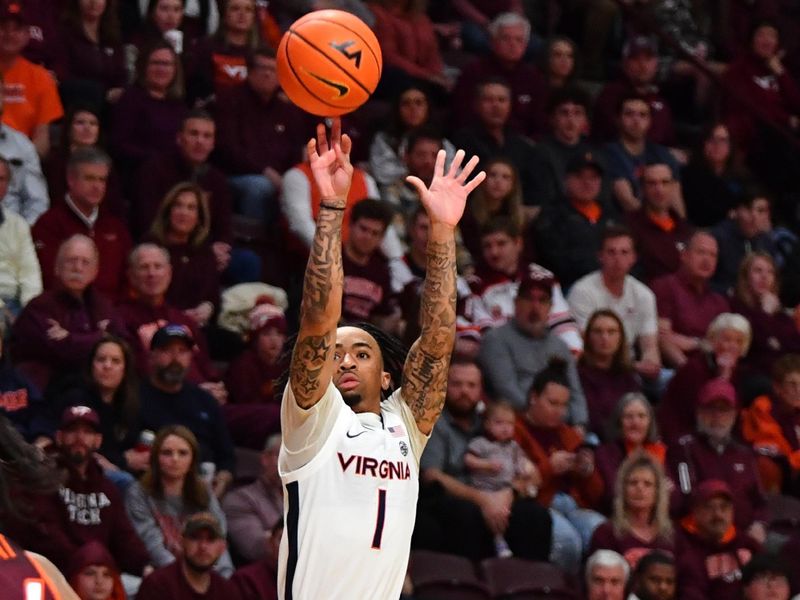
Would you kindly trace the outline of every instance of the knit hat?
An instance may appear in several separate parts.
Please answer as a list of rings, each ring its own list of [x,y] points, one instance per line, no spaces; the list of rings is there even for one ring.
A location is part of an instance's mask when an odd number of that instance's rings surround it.
[[[255,307],[250,311],[248,316],[250,331],[255,334],[265,328],[270,327],[274,327],[284,334],[287,329],[287,324],[284,312],[280,307],[275,305],[272,298],[268,296],[260,296],[256,301]]]

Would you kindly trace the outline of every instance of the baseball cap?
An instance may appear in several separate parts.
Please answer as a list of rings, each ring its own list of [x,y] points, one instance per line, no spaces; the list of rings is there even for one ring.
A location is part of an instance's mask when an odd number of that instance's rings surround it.
[[[89,407],[80,405],[68,407],[63,411],[61,420],[60,429],[64,430],[79,422],[83,422],[89,424],[96,430],[100,430],[100,422],[98,414],[94,410]]]
[[[271,326],[276,328],[281,332],[285,333],[287,329],[287,322],[283,310],[268,300],[258,300],[256,305],[248,314],[249,325],[250,331],[254,333]]]
[[[627,40],[623,48],[622,54],[625,59],[643,53],[648,53],[654,55],[658,53],[657,43],[652,37],[641,35],[637,35]]]
[[[205,511],[193,514],[185,520],[182,535],[189,537],[202,530],[208,530],[215,538],[223,538],[224,536],[220,522],[212,513]]]
[[[518,297],[528,295],[534,289],[540,289],[552,297],[552,289],[556,281],[554,274],[547,269],[535,263],[530,263],[527,267],[520,281],[517,294]]]
[[[721,496],[733,502],[733,494],[728,484],[721,480],[714,479],[704,481],[698,485],[692,497],[692,504],[695,505],[705,503],[713,498]]]
[[[177,340],[184,342],[190,349],[196,345],[192,334],[190,330],[187,326],[180,324],[170,323],[158,329],[151,339],[150,348],[152,350],[162,348],[172,341]]]
[[[3,1],[0,7],[0,21],[16,20],[22,24],[26,24],[27,22],[26,16],[23,3],[18,0],[11,0],[9,1]]]
[[[737,405],[737,401],[735,388],[727,379],[721,378],[715,378],[703,385],[698,394],[698,407],[704,407],[720,401],[724,402],[734,409]]]
[[[566,173],[571,174],[580,172],[586,168],[593,168],[598,174],[602,176],[604,172],[602,165],[597,161],[592,152],[586,152],[575,156],[569,160],[566,166]]]

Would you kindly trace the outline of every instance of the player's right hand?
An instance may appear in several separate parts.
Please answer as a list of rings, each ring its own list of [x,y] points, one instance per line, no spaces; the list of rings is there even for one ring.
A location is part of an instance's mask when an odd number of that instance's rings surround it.
[[[339,118],[334,118],[329,142],[324,124],[317,124],[317,137],[308,141],[307,148],[309,161],[314,179],[319,188],[322,201],[344,207],[349,191],[354,170],[350,160],[350,155],[352,144],[349,136],[341,134],[341,122]]]

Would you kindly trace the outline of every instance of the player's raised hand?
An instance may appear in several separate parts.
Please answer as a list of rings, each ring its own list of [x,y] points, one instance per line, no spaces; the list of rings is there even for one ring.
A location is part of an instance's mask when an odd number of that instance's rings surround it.
[[[436,222],[455,227],[463,214],[468,196],[485,178],[485,172],[481,171],[468,182],[466,181],[480,160],[474,155],[459,172],[465,154],[464,150],[458,150],[446,175],[444,169],[446,154],[444,150],[440,150],[437,156],[433,179],[429,188],[418,178],[413,176],[407,177],[407,181],[416,187],[422,202],[432,222]]]
[[[335,200],[343,206],[346,200],[351,184],[353,172],[353,167],[350,162],[350,154],[352,143],[348,135],[341,135],[341,122],[337,117],[333,122],[329,141],[324,124],[317,124],[317,138],[309,140],[307,148],[310,165],[315,181],[319,187],[322,200]]]

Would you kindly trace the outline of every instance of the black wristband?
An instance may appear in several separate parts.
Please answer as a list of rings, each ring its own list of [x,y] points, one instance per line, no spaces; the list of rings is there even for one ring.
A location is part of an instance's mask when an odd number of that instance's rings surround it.
[[[320,207],[323,208],[336,211],[344,211],[346,207],[340,207],[329,204],[322,202],[320,202]]]

